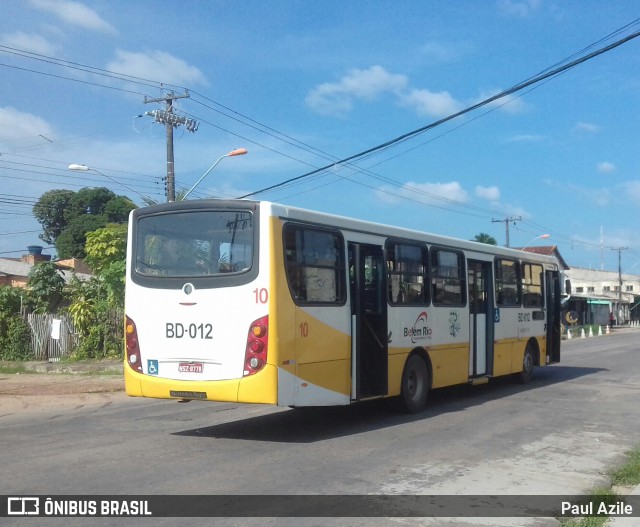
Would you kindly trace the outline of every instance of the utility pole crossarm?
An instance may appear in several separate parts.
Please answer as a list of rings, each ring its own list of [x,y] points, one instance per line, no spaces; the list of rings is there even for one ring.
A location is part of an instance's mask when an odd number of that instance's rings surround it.
[[[166,125],[167,157],[167,169],[166,188],[167,202],[175,201],[175,181],[174,158],[173,135],[173,129],[180,125],[184,125],[188,131],[195,132],[199,124],[194,120],[180,116],[176,116],[173,112],[173,101],[177,99],[189,98],[190,96],[187,90],[184,94],[176,95],[173,91],[163,97],[157,98],[150,98],[145,95],[144,104],[165,102],[165,110],[156,110],[149,112],[145,112],[146,115],[154,116],[155,121]]]

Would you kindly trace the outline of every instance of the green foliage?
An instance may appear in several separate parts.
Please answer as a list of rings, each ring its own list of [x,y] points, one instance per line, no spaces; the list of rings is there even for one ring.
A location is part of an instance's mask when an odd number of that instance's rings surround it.
[[[5,313],[0,313],[0,360],[11,361],[21,361],[28,360],[33,358],[31,342],[31,331],[29,326],[23,318]]]
[[[85,247],[86,261],[96,273],[100,273],[111,266],[115,262],[124,262],[126,257],[127,239],[127,226],[123,224],[109,224],[103,228],[87,233]]]
[[[72,190],[59,189],[50,191],[44,193],[33,208],[33,213],[37,221],[43,226],[43,232],[39,237],[48,244],[53,244],[57,238],[62,232],[68,223],[65,217],[65,212],[68,208],[74,193]]]
[[[621,466],[615,469],[612,475],[613,483],[617,485],[624,485],[628,486],[640,484],[640,445],[633,450],[634,451],[629,452],[625,463]]]
[[[30,328],[20,315],[26,303],[27,291],[21,289],[8,287],[0,287],[0,360],[27,360],[32,358],[31,337]]]
[[[131,200],[123,196],[118,196],[106,188],[84,188],[77,192],[65,190],[50,191],[42,195],[40,199],[33,209],[34,215],[44,228],[41,237],[46,242],[55,244],[57,253],[60,258],[85,258],[86,233],[105,227],[109,223],[126,223],[130,211],[137,207]]]
[[[60,259],[73,258],[84,258],[86,255],[85,251],[86,237],[87,233],[105,227],[107,223],[106,219],[102,216],[83,215],[72,219],[56,240],[56,251]]]
[[[497,242],[495,238],[490,235],[486,233],[479,233],[474,237],[473,241],[475,241],[481,243],[492,245],[497,245]]]
[[[52,262],[42,262],[35,265],[29,273],[27,285],[29,289],[31,297],[35,303],[34,312],[39,313],[46,313],[52,311],[58,304],[62,298],[62,294],[65,282],[58,269]]]
[[[105,358],[109,357],[120,358],[122,354],[123,328],[121,309],[123,304],[124,280],[124,262],[114,262],[100,275],[83,282],[76,278],[72,279],[70,290],[71,302],[68,311],[76,330],[80,336],[80,343],[74,354],[75,359]],[[109,273],[118,274],[117,268],[121,270],[120,275],[116,280],[109,279]],[[114,286],[109,282],[113,281],[117,283],[122,282],[121,292],[118,285]]]
[[[26,302],[28,296],[28,291],[20,288],[15,288],[7,286],[0,287],[0,313],[5,313],[9,315],[20,315]]]
[[[107,203],[104,210],[104,215],[109,223],[115,223],[120,224],[127,223],[130,211],[138,207],[128,198],[123,196],[116,196]]]

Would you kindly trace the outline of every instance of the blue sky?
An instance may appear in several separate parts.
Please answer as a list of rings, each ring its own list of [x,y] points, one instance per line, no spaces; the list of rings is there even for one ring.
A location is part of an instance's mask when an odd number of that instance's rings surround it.
[[[220,156],[238,147],[248,148],[248,155],[223,159],[197,189],[193,196],[238,197],[310,172],[446,117],[568,60],[572,60],[640,30],[640,8],[636,2],[521,0],[471,1],[184,1],[129,1],[3,0],[0,29],[0,179],[4,190],[0,215],[0,257],[18,256],[38,241],[40,227],[31,214],[32,205],[46,190],[104,185],[141,203],[140,194],[163,202],[166,170],[165,128],[143,113],[163,107],[145,100],[188,89],[191,97],[175,101],[176,113],[199,120],[197,132],[175,129],[175,167],[177,187],[189,188]],[[506,243],[505,217],[522,218],[510,225],[510,246],[556,245],[570,266],[617,270],[618,247],[622,247],[623,271],[640,274],[640,37],[541,83],[386,149],[280,188],[258,194],[258,198],[467,239],[483,231]],[[84,164],[102,172],[69,172],[70,163]]]

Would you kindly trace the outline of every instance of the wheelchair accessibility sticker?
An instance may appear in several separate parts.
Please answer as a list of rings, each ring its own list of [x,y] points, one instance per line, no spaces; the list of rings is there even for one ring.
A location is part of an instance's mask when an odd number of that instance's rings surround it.
[[[158,360],[148,360],[147,372],[151,375],[157,375],[158,373],[158,366],[159,368]]]

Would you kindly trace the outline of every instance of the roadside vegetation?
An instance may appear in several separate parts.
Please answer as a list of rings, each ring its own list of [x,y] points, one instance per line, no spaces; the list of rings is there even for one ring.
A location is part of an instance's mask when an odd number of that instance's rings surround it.
[[[106,188],[86,189],[78,191],[58,190],[46,192],[34,207],[34,215],[43,227],[42,240],[55,245],[59,258],[82,258],[94,272],[90,278],[81,280],[74,272],[70,280],[65,281],[61,270],[52,262],[42,262],[35,265],[30,272],[26,288],[0,287],[0,361],[24,361],[33,359],[32,332],[27,320],[27,314],[44,314],[67,315],[73,323],[75,344],[71,359],[122,358],[124,288],[127,224],[128,214],[136,205],[125,196],[117,196]]]
[[[640,444],[632,451],[628,453],[625,462],[613,469],[610,473],[610,477],[611,485],[607,487],[599,487],[594,489],[585,496],[583,503],[589,503],[587,502],[614,504],[619,501],[623,501],[627,493],[634,487],[640,484]],[[576,518],[559,518],[562,527],[601,527],[607,525],[610,518],[606,515],[596,516]]]

